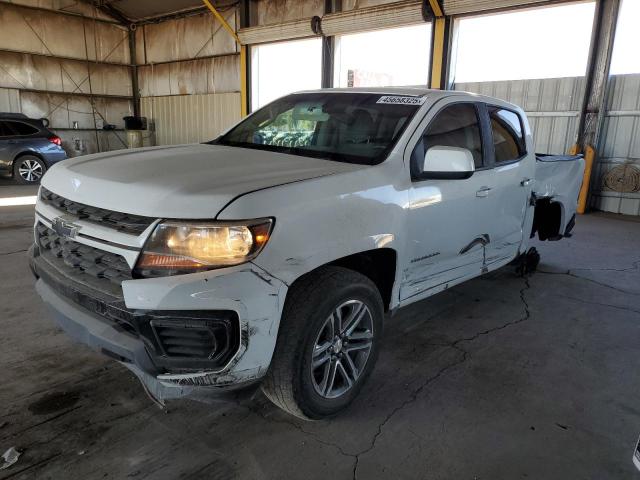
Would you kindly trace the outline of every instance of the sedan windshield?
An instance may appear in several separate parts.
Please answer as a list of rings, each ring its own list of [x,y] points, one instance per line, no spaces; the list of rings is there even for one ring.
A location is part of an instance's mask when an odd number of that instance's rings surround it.
[[[210,143],[273,151],[345,162],[372,165],[382,162],[388,154],[416,111],[424,101],[424,97],[405,95],[389,95],[366,93],[307,93],[289,95],[271,103],[259,110],[225,134]]]

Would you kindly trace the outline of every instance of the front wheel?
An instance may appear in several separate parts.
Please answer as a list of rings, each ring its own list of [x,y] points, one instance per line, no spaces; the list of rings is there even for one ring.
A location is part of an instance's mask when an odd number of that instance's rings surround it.
[[[276,348],[269,371],[262,385],[263,392],[276,405],[291,414],[304,419],[317,419],[333,415],[347,407],[355,398],[376,362],[383,325],[383,306],[379,291],[370,279],[356,272],[340,267],[324,267],[300,280],[289,292],[281,321]]]
[[[32,155],[24,155],[15,160],[14,165],[14,178],[18,183],[27,184],[35,184],[39,183],[46,170],[46,166],[40,158]]]

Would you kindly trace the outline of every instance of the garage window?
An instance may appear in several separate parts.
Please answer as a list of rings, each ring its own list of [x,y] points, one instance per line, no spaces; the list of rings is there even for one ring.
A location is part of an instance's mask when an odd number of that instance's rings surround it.
[[[296,91],[321,88],[322,43],[320,38],[290,41],[251,46],[251,107],[253,111],[282,96]]]
[[[637,48],[640,44],[640,30],[638,27],[638,19],[640,19],[640,1],[636,0],[624,0],[619,11],[610,71],[611,75],[640,73],[640,55]]]
[[[461,18],[456,21],[457,45],[454,75],[455,83],[585,76],[593,19],[595,2],[591,1],[552,7],[536,8],[498,14]]]
[[[516,160],[525,154],[525,143],[522,128],[522,124],[519,115],[514,112],[496,107],[489,107],[489,112],[491,123],[496,163],[502,163]]]
[[[343,35],[336,37],[334,86],[339,87],[360,87],[426,85],[428,80],[431,28],[431,24],[425,24]],[[409,49],[411,53],[409,62],[406,53]]]

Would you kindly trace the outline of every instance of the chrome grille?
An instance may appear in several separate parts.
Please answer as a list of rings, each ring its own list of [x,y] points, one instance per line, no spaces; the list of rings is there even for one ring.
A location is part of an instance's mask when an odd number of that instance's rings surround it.
[[[42,186],[40,196],[41,201],[57,209],[77,217],[82,220],[99,224],[106,227],[111,228],[124,233],[139,235],[155,220],[154,218],[122,213],[90,206],[69,200],[50,191]]]
[[[42,223],[38,223],[36,230],[37,241],[43,254],[47,251],[57,265],[73,269],[75,275],[82,274],[102,280],[106,280],[115,285],[120,285],[122,281],[132,278],[130,267],[122,256],[108,252],[62,237]]]

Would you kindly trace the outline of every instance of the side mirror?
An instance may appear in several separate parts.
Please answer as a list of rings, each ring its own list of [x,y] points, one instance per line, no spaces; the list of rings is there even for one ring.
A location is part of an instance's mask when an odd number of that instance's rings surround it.
[[[434,146],[429,148],[425,155],[423,167],[423,171],[420,177],[424,179],[465,179],[471,177],[475,170],[475,165],[472,152],[467,149],[448,146]]]

